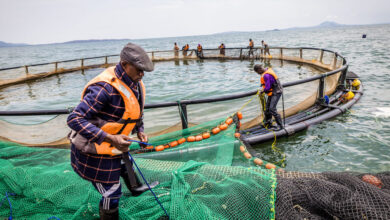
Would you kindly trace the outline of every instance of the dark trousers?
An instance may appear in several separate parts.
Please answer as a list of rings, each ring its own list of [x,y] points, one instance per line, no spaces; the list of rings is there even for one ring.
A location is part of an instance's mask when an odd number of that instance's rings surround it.
[[[277,108],[277,104],[281,96],[281,92],[280,94],[273,94],[267,98],[266,108],[264,121],[267,123],[271,122],[272,118],[273,115],[276,120],[281,117],[280,116],[277,111],[276,106]]]

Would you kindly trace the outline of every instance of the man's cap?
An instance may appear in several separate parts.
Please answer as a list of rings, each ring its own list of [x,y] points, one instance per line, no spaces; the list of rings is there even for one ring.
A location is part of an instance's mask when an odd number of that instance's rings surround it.
[[[148,72],[150,72],[154,70],[154,65],[147,54],[144,50],[144,49],[137,45],[132,43],[127,43],[129,44],[125,45],[120,54],[120,57],[121,61],[125,61],[130,63],[132,64],[138,69]]]
[[[257,64],[254,66],[254,69],[255,71],[260,69],[264,67],[261,66],[263,65]]]

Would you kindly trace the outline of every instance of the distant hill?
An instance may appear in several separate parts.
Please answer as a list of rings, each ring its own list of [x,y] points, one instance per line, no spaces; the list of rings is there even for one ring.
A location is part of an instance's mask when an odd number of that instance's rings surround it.
[[[295,27],[283,29],[284,30],[302,29],[317,28],[324,28],[333,27],[348,26],[344,24],[340,24],[335,22],[329,21],[325,21],[320,24],[315,26],[299,27]]]
[[[59,43],[56,44],[65,44],[80,43],[86,43],[99,42],[114,41],[118,41],[131,40],[129,39],[92,39],[88,40],[76,40],[70,41]]]
[[[1,41],[0,42],[0,47],[13,47],[24,46],[28,46],[28,44],[18,43],[9,43]]]

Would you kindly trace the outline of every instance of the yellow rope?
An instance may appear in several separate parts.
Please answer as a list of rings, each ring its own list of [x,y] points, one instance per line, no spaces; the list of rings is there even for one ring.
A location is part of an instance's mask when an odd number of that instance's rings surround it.
[[[275,131],[267,128],[267,127],[264,123],[264,113],[266,109],[265,108],[266,105],[264,97],[262,100],[260,96],[259,97],[259,101],[262,108],[264,108],[262,112],[262,118],[263,118],[262,122],[261,122],[264,128],[268,131],[272,131],[274,135],[274,140],[271,146],[271,148],[273,151],[278,153],[282,155],[284,157],[279,161],[274,164],[280,164],[282,168],[283,166],[284,168],[284,163],[286,156],[284,152],[276,146],[276,140],[277,140]],[[265,94],[260,94],[263,95]]]
[[[235,112],[238,112],[245,108],[249,103],[253,101],[254,98],[260,94],[260,90],[258,90],[256,94],[248,101],[238,110]]]

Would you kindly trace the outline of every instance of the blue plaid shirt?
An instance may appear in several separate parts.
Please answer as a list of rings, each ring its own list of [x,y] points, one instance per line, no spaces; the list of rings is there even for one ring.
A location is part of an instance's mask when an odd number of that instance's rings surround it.
[[[118,121],[122,116],[125,110],[124,102],[120,93],[109,84],[104,82],[99,82],[88,87],[82,100],[69,116],[67,122],[69,127],[79,133],[92,142],[101,143],[108,134],[88,121],[97,117],[106,121],[113,122]],[[119,183],[121,168],[121,155],[115,156],[90,154],[86,154],[80,151],[72,144],[71,149],[71,164],[76,173],[86,180],[103,183]],[[133,92],[142,107],[143,97],[141,97],[139,90],[141,89],[139,83],[134,83],[131,79],[125,72],[120,63],[116,65],[115,72],[116,76],[132,89]],[[143,132],[144,128],[142,118],[140,122],[136,126],[132,132]]]

